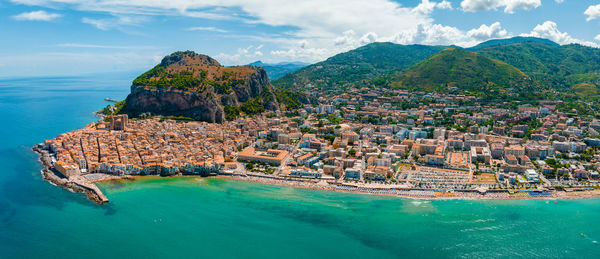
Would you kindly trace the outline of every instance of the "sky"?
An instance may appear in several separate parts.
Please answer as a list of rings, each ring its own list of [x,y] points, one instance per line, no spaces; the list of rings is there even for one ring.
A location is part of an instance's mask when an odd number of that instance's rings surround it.
[[[71,76],[109,72],[144,71],[158,63],[162,57],[177,50],[191,50],[211,56],[224,65],[243,65],[259,60],[269,63],[296,61],[312,63],[324,60],[331,56],[374,42],[392,42],[400,44],[455,45],[468,47],[490,39],[505,38],[522,35],[546,38],[561,44],[576,43],[600,48],[600,0],[345,0],[62,0],[0,0],[0,77],[55,76]]]

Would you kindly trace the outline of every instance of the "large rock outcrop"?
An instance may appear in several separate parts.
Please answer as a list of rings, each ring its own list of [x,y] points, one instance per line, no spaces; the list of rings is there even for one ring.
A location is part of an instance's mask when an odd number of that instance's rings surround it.
[[[178,116],[183,116],[193,118],[199,120],[211,122],[222,122],[224,114],[223,108],[217,101],[215,96],[207,96],[201,93],[191,91],[187,92],[175,89],[167,88],[160,88],[137,85],[131,85],[131,91],[126,100],[126,104],[120,112],[129,114],[131,116],[136,117],[142,114],[155,115]]]
[[[174,53],[164,58],[159,65],[136,78],[131,87],[131,91],[126,100],[126,104],[120,112],[135,117],[145,114],[150,115],[183,116],[199,120],[211,122],[224,122],[226,114],[225,107],[243,107],[246,103],[261,107],[253,110],[268,110],[275,111],[279,109],[279,105],[275,96],[275,91],[269,80],[266,72],[262,67],[246,66],[224,67],[210,57],[188,51]]]

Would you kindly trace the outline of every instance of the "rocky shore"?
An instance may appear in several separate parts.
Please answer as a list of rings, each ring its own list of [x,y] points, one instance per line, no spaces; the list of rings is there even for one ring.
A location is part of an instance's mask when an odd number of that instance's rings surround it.
[[[31,149],[40,155],[40,160],[44,167],[41,171],[43,178],[51,183],[55,185],[60,186],[78,193],[84,193],[91,200],[99,204],[103,204],[109,201],[107,197],[103,193],[94,183],[86,181],[82,178],[75,178],[71,179],[63,177],[60,173],[56,171],[52,165],[52,162],[49,154],[47,150],[42,149],[37,146]]]

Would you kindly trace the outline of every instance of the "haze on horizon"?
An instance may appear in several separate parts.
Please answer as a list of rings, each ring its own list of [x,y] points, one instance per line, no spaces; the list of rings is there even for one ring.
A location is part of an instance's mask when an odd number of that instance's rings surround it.
[[[0,4],[0,17],[2,24],[0,50],[0,77],[75,75],[110,72],[143,71],[154,65],[165,55],[178,50],[191,50],[212,56],[225,65],[247,64],[259,60],[269,63],[287,61],[318,62],[338,53],[350,50],[372,42],[392,42],[400,44],[455,45],[466,47],[491,39],[523,35],[546,38],[561,44],[577,43],[595,47],[600,47],[600,1],[550,0],[418,0],[396,1],[389,0],[281,1],[262,0],[204,1],[187,0],[155,1],[51,0],[2,0]]]

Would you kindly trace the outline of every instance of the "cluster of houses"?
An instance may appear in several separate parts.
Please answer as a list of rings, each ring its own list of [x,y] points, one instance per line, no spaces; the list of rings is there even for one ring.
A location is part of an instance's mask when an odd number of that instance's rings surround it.
[[[595,152],[600,145],[600,120],[557,111],[560,101],[547,101],[513,107],[506,103],[482,106],[474,96],[412,92],[402,90],[382,91],[375,89],[354,89],[346,92],[323,95],[318,105],[307,105],[301,109],[283,114],[260,115],[217,124],[154,119],[134,120],[124,117],[116,117],[106,122],[93,123],[83,129],[62,134],[44,143],[43,147],[52,152],[55,168],[66,176],[95,173],[144,175],[203,174],[243,169],[238,163],[262,163],[279,168],[275,173],[288,177],[369,182],[373,181],[414,183],[405,175],[405,165],[421,168],[432,174],[456,176],[455,172],[465,172],[472,176],[483,173],[496,175],[498,186],[512,186],[520,184],[546,184],[560,180],[592,181],[598,179],[598,158]]]

